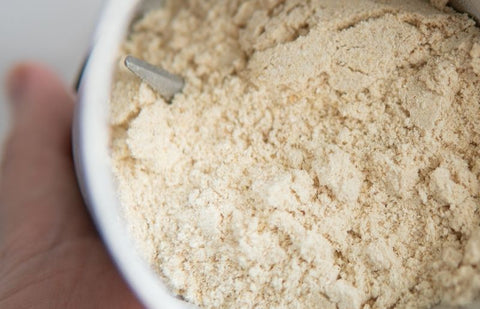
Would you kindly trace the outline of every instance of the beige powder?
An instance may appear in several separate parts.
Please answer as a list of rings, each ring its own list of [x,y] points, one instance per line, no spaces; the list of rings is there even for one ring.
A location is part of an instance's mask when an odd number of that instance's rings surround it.
[[[480,146],[480,32],[472,20],[445,7],[443,1],[435,1],[440,11],[426,1],[276,0],[241,1],[171,0],[163,10],[152,12],[137,23],[122,50],[186,77],[186,87],[170,105],[120,65],[112,95],[112,157],[121,201],[140,250],[174,292],[200,307],[269,308],[426,308],[438,303],[466,304],[480,292],[480,218],[479,209]]]

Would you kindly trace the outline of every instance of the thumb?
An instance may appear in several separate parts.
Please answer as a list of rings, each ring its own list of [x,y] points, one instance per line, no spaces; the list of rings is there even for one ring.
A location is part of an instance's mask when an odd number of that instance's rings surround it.
[[[6,145],[0,179],[0,237],[9,244],[22,243],[32,251],[37,247],[52,246],[63,238],[85,232],[88,221],[76,184],[71,154],[70,137],[73,108],[73,97],[51,71],[39,65],[31,64],[24,64],[15,68],[8,76],[7,88],[12,106],[14,120],[10,138]]]
[[[37,64],[27,63],[18,65],[9,74],[7,78],[7,92],[9,96],[14,118],[14,123],[11,140],[15,140],[19,135],[23,138],[29,138],[31,143],[23,143],[25,147],[29,147],[34,149],[43,148],[38,146],[46,146],[45,143],[56,148],[53,150],[68,150],[70,124],[72,119],[73,109],[73,97],[64,87],[60,80],[49,69]]]

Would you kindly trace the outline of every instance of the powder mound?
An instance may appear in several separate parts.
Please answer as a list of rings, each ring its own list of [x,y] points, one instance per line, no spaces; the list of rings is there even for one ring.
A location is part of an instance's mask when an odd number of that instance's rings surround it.
[[[449,0],[430,0],[431,4],[437,8],[440,9],[444,9],[446,6]]]
[[[360,191],[362,185],[363,177],[362,175],[351,162],[348,154],[336,146],[332,151],[332,152],[320,157],[318,161],[313,162],[314,170],[320,185],[321,184],[329,188],[340,202],[353,202],[357,201]]]
[[[152,11],[135,24],[121,51],[111,97],[112,161],[121,203],[131,232],[142,254],[175,293],[202,308],[427,308],[439,303],[456,305],[469,303],[480,291],[480,31],[468,17],[445,7],[445,1],[409,0],[342,0],[235,0],[229,1],[169,0],[161,10]],[[168,104],[150,88],[124,69],[120,58],[129,53],[185,77],[186,88]]]

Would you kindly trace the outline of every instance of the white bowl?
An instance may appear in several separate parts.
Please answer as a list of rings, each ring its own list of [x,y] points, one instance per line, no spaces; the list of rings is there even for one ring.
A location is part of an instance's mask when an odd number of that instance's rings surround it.
[[[144,262],[136,251],[133,242],[127,231],[120,204],[117,198],[116,189],[112,172],[109,151],[109,101],[113,74],[115,66],[119,48],[126,35],[132,20],[141,12],[162,4],[163,0],[109,0],[101,18],[93,43],[93,47],[82,78],[79,91],[79,101],[76,108],[73,132],[74,158],[78,178],[82,193],[99,232],[116,265],[140,300],[149,308],[193,308],[193,305],[179,299],[170,292],[151,268]],[[476,302],[466,308],[480,308],[480,303]],[[436,309],[449,307],[440,306]]]

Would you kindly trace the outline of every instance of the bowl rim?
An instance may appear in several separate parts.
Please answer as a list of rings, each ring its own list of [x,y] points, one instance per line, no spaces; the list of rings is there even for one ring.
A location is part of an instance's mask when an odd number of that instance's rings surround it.
[[[104,7],[100,20],[93,38],[91,53],[88,59],[80,82],[72,133],[74,162],[79,185],[86,204],[98,231],[114,262],[126,281],[143,304],[149,308],[193,308],[193,306],[174,296],[153,270],[140,256],[137,252],[133,241],[128,234],[117,195],[109,151],[110,140],[109,111],[109,102],[111,86],[119,48],[127,32],[136,10],[141,2],[140,0],[127,0],[121,1],[109,0]]]

